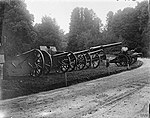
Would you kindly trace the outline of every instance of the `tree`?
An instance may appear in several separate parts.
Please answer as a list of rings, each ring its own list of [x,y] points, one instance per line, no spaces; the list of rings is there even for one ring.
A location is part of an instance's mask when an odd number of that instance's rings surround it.
[[[107,23],[104,30],[103,31],[103,36],[102,40],[103,44],[105,44],[117,42],[122,41],[119,37],[121,36],[119,34],[118,38],[113,31],[113,23],[114,13],[111,11],[110,11],[107,13],[106,22]],[[119,10],[118,9],[119,12],[118,13],[121,11]]]
[[[150,36],[149,38],[150,32],[149,33],[150,29],[150,22],[147,22],[150,20],[148,20],[149,18],[148,13],[149,15],[148,10],[148,2],[146,1],[139,3],[138,4],[136,7],[137,14],[138,16],[139,25],[139,29],[141,36],[141,40],[142,38],[141,43],[141,49],[143,53],[143,55],[147,57],[148,55],[150,58],[150,51],[149,53],[150,45]]]
[[[69,33],[71,33],[73,35],[78,35],[79,34],[81,29],[80,28],[81,23],[80,12],[80,8],[78,7],[74,9],[71,15],[71,17],[70,28],[69,26],[70,30]]]
[[[96,15],[93,11],[94,10],[90,10],[87,8],[80,8],[78,7],[74,9],[71,15],[70,29],[68,37],[69,41],[68,39],[68,48],[67,46],[68,51],[75,51],[82,50],[86,48],[88,48],[88,43],[87,45],[86,39],[89,43],[90,42],[89,40],[97,39],[99,38],[101,33],[102,23],[101,21]],[[82,47],[81,45],[82,43]]]
[[[108,31],[111,30],[111,26],[112,22],[111,24],[113,17],[114,13],[111,11],[110,10],[107,14],[106,21],[107,23],[106,28]]]
[[[35,25],[35,28],[38,33],[39,37],[38,41],[39,43],[39,45],[45,45],[54,46],[58,49],[56,50],[61,50],[61,45],[63,38],[64,40],[64,35],[63,30],[62,32],[56,22],[56,20],[51,18],[52,17],[46,16],[45,15],[42,19],[42,23],[38,24]]]
[[[103,39],[105,42],[122,41],[124,45],[129,47],[129,49],[133,49],[136,48],[141,49],[138,51],[142,51],[144,55],[144,56],[148,55],[150,42],[149,39],[149,27],[147,27],[148,25],[148,3],[147,1],[143,1],[143,2],[138,3],[136,7],[134,8],[127,7],[122,10],[118,10],[117,13],[114,14],[112,11],[108,12],[107,17],[107,25],[104,27],[106,27],[103,33]]]
[[[3,25],[4,13],[5,5],[4,1],[2,2],[1,0],[0,5],[0,43],[2,43],[2,33]]]
[[[4,35],[7,37],[7,43],[5,44],[5,48],[8,50],[5,50],[5,53],[10,56],[14,56],[15,55],[23,52],[28,50],[32,48],[32,43],[36,40],[37,36],[36,32],[35,32],[32,24],[34,19],[33,15],[29,13],[30,12],[26,9],[26,5],[23,0],[16,0],[8,1],[6,0],[4,4],[5,4],[3,24]]]
[[[148,18],[147,5],[148,5],[146,1],[139,3],[138,4],[135,8],[129,8],[129,7],[122,10],[122,11],[120,10],[111,17],[111,22],[109,21],[107,25],[109,26],[109,30],[113,31],[110,33],[114,33],[119,39],[120,35],[124,40],[124,44],[128,46],[128,47],[132,49],[132,48],[141,47],[141,49],[144,45],[142,40],[143,38],[143,33],[145,28],[147,24]],[[109,15],[110,17],[110,14]]]

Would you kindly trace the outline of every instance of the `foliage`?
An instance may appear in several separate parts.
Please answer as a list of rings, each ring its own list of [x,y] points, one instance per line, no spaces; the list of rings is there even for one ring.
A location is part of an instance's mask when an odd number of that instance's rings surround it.
[[[0,2],[0,32],[1,30],[0,34],[0,38],[2,35],[2,29],[3,23],[4,11],[4,2]],[[1,39],[0,42],[1,44]]]
[[[114,14],[111,12],[108,13],[107,18],[107,24],[106,28],[108,36],[115,34],[113,36],[118,38],[117,41],[121,36],[121,38],[123,41],[124,45],[128,46],[130,48],[128,49],[139,48],[141,49],[144,48],[148,40],[147,41],[145,40],[144,42],[144,33],[147,26],[148,20],[148,3],[147,1],[143,1],[143,2],[136,4],[138,5],[134,8],[129,8],[129,7],[122,10],[118,10],[118,12]]]
[[[100,37],[101,33],[100,30],[101,32],[102,25],[101,21],[96,15],[93,11],[86,8],[82,8],[76,7],[73,11],[71,15],[70,29],[68,37],[68,48],[67,46],[68,51],[76,51],[85,49],[89,47],[89,43],[93,42],[95,40],[93,39],[97,39]]]
[[[64,39],[64,35],[63,30],[62,32],[56,22],[56,20],[51,18],[52,17],[46,16],[45,15],[42,19],[42,23],[38,24],[35,25],[35,28],[39,35],[39,37],[38,41],[39,45],[43,45],[54,46],[59,50],[61,50],[61,48],[62,42],[65,46],[64,41],[65,43]]]
[[[150,22],[148,22],[148,2],[146,1],[137,4],[136,8],[131,8],[129,7],[122,10],[118,10],[115,14],[111,10],[107,15],[107,24],[104,29],[102,29],[103,25],[100,18],[98,18],[92,9],[76,7],[71,13],[70,30],[68,34],[64,35],[64,32],[60,29],[55,20],[48,16],[44,16],[42,19],[42,23],[36,24],[33,28],[33,22],[34,18],[32,14],[26,9],[26,3],[22,0],[14,0],[10,1],[6,0],[4,2],[0,1],[0,20],[1,30],[3,28],[3,34],[6,40],[5,47],[5,51],[7,55],[12,56],[21,53],[30,49],[35,46],[44,45],[48,45],[55,46],[59,50],[66,50],[66,46],[68,51],[77,51],[89,48],[89,47],[99,45],[117,42],[122,41],[124,45],[129,47],[129,49],[138,48],[144,53],[144,56],[150,56],[149,48],[150,44],[149,36],[150,34]],[[3,26],[2,24],[3,21]]]
[[[110,10],[107,14],[106,21],[107,23],[105,27],[107,30],[111,30],[111,26],[113,18],[114,13],[111,11]]]
[[[1,16],[4,15],[3,24],[4,31],[5,29],[3,36],[5,34],[7,38],[7,41],[5,45],[5,53],[10,56],[14,56],[15,55],[23,52],[30,49],[32,47],[32,43],[36,40],[37,36],[36,32],[34,30],[32,25],[33,23],[34,18],[32,14],[31,15],[27,9],[26,10],[26,5],[23,0],[16,0],[8,1],[6,0],[5,3],[5,5],[4,14],[0,14]],[[10,36],[11,36],[14,38],[10,38]],[[6,32],[9,32],[9,34],[8,33]],[[7,36],[6,34],[8,34]]]

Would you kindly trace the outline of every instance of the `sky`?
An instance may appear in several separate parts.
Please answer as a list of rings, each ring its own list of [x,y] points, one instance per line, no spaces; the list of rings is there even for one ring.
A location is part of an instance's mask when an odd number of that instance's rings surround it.
[[[46,15],[52,17],[50,18],[55,18],[57,23],[60,27],[61,30],[62,28],[64,32],[67,33],[69,32],[69,25],[71,16],[71,12],[72,12],[74,8],[79,7],[87,8],[89,9],[93,9],[93,10],[96,14],[102,21],[103,24],[106,24],[106,16],[109,11],[113,11],[114,13],[118,10],[121,9],[121,10],[127,7],[133,7],[133,8],[137,5],[137,1],[140,2],[144,0],[138,0],[134,1],[130,0],[93,0],[25,0],[25,2],[27,5],[27,9],[28,9],[30,13],[34,15],[34,23],[41,23],[41,18]]]

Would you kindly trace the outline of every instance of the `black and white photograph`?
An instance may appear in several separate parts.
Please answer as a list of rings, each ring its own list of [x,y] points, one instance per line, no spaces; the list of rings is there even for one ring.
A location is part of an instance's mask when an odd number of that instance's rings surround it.
[[[150,0],[0,0],[0,118],[150,118]]]

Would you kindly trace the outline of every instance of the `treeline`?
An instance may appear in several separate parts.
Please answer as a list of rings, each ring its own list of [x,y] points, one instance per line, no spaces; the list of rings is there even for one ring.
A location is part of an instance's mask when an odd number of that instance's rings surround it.
[[[103,27],[102,28],[103,25],[100,20],[92,10],[88,10],[87,8],[75,8],[72,13],[70,25],[70,30],[68,36],[68,45],[67,49],[72,51],[76,51],[88,48],[88,47],[93,46],[121,41],[123,42],[123,46],[127,46],[130,49],[135,49],[136,47],[137,51],[139,51],[143,52],[144,56],[150,56],[149,52],[150,38],[149,40],[150,30],[148,30],[148,18],[149,20],[148,13],[148,4],[147,0],[137,4],[136,8],[131,8],[129,7],[122,10],[118,10],[115,14],[111,11],[108,12],[107,17],[107,24]]]
[[[148,24],[149,20],[148,11],[148,1],[143,1],[143,2],[136,4],[138,5],[134,8],[126,8],[121,11],[122,10],[118,10],[117,13],[114,14],[114,13],[110,11],[107,15],[107,25],[106,29],[107,33],[107,36],[111,36],[114,35],[117,37],[115,38],[120,38],[123,42],[124,45],[129,47],[129,49],[134,49],[135,47],[138,51],[142,51],[145,57],[146,56],[150,56],[149,51],[148,53],[149,49],[150,41],[148,35]]]
[[[102,38],[102,28],[103,24],[101,22],[100,18],[97,17],[93,10],[90,10],[86,8],[80,8],[78,7],[74,9],[71,16],[70,29],[69,33],[68,34],[68,45],[67,50],[76,51],[82,50],[92,46],[98,45],[100,41]]]
[[[89,47],[94,46],[122,41],[124,46],[128,46],[130,50],[136,48],[140,51],[143,52],[144,56],[150,56],[149,51],[149,46],[150,42],[149,38],[150,32],[150,27],[148,13],[148,2],[146,1],[137,4],[136,8],[126,8],[122,10],[118,10],[115,14],[111,10],[107,15],[107,24],[104,26],[101,21],[97,16],[92,9],[85,8],[79,7],[74,8],[71,14],[69,33],[65,34],[61,28],[58,25],[55,19],[48,16],[44,16],[41,20],[43,22],[33,25],[34,20],[34,16],[31,14],[29,12],[26,8],[27,7],[23,0],[15,0],[9,1],[5,0],[7,1],[0,2],[1,7],[0,8],[4,8],[4,16],[2,11],[0,12],[0,16],[3,21],[3,29],[4,35],[11,34],[11,37],[7,37],[7,40],[5,44],[5,51],[8,56],[13,56],[34,48],[39,48],[40,45],[47,45],[56,47],[58,51],[77,51],[89,48]]]
[[[12,0],[14,1],[4,0],[6,1],[1,1],[0,4],[1,12],[0,16],[1,22],[1,29],[2,27],[1,36],[2,36],[1,40],[3,40],[5,53],[6,55],[11,57],[12,56],[30,49],[31,46],[35,41],[37,37],[37,35],[35,31],[34,32],[33,22],[34,18],[32,14],[31,15],[27,9],[26,11],[26,4],[23,2],[19,0]]]

